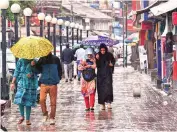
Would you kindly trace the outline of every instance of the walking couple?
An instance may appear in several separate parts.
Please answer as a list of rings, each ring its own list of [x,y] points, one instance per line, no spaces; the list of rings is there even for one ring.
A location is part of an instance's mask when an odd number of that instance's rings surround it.
[[[115,62],[115,60],[112,54],[108,52],[108,50],[105,44],[101,44],[100,47],[100,51],[97,55],[96,53],[96,58],[94,57],[94,53],[92,49],[90,48],[86,49],[85,53],[87,58],[85,61],[81,61],[79,65],[78,70],[82,71],[81,86],[81,92],[84,97],[85,102],[86,110],[87,111],[91,110],[92,112],[94,110],[95,96],[96,89],[95,70],[97,67],[97,86],[98,98],[98,102],[101,106],[101,110],[105,110],[105,103],[108,103],[108,109],[111,109],[111,104],[113,101],[113,94],[112,77],[113,69]]]
[[[62,70],[59,58],[49,53],[49,55],[45,57],[40,57],[39,61],[23,59],[19,59],[19,60],[16,67],[11,85],[11,90],[14,90],[16,82],[17,90],[14,101],[15,104],[19,105],[19,108],[21,117],[18,122],[18,124],[22,124],[25,119],[24,109],[26,108],[26,125],[31,125],[30,118],[31,111],[31,107],[35,107],[36,106],[37,96],[37,92],[38,84],[40,85],[40,103],[42,111],[44,117],[44,121],[47,121],[48,117],[48,113],[46,105],[46,98],[48,93],[49,93],[51,106],[50,120],[50,124],[53,125],[55,124],[56,103],[57,99],[57,85],[60,81],[62,77]],[[38,83],[38,80],[37,74],[39,74],[40,72],[41,76]]]

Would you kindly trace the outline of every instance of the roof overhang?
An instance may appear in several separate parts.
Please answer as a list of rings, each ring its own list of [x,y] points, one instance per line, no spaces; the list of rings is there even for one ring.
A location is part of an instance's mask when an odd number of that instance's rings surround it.
[[[141,13],[149,12],[152,7],[156,6],[162,2],[165,2],[167,0],[156,0],[156,1],[147,7],[141,10],[137,10],[136,13],[136,15],[143,14]]]
[[[170,0],[157,6],[155,6],[152,8],[150,10],[154,16],[158,16],[173,10],[177,8],[177,0]]]

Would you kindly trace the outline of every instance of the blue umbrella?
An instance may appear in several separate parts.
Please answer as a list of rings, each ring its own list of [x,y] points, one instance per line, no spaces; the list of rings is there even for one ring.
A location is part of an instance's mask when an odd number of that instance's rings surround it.
[[[107,37],[103,36],[89,36],[89,37],[85,39],[81,42],[80,43],[84,45],[94,46],[98,46],[102,43],[106,44],[107,46],[111,46],[115,45],[119,43],[119,41],[116,41]]]

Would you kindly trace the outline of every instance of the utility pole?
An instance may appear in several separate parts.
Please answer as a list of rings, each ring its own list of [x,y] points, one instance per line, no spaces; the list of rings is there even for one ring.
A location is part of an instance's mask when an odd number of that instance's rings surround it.
[[[71,16],[72,20],[70,21],[74,22],[74,18],[73,9],[73,1],[71,0]]]
[[[124,31],[125,26],[124,13],[124,2],[122,0],[122,10],[123,24],[123,68],[125,63],[124,50],[124,38],[125,40]]]
[[[126,37],[127,39],[127,24],[128,26],[127,20],[127,16],[128,8],[128,4],[129,3],[125,2],[125,13],[126,17],[125,15],[126,19],[125,25],[126,23],[125,27]],[[126,56],[125,65],[127,68],[127,43],[126,46]]]

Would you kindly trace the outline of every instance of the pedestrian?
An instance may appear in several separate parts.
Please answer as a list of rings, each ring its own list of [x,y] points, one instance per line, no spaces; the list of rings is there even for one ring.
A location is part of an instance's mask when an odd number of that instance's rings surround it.
[[[96,86],[95,77],[96,62],[93,50],[91,48],[87,48],[86,50],[86,54],[87,58],[86,61],[81,61],[81,63],[80,63],[78,68],[81,72],[82,70],[81,86],[81,92],[84,97],[86,109],[85,110],[87,111],[92,110],[90,111],[94,111],[95,95],[95,90]]]
[[[80,61],[85,60],[85,53],[84,46],[82,45],[80,45],[80,48],[76,50],[75,56],[77,59],[77,67],[80,63]],[[78,81],[80,81],[81,76],[81,72],[79,69],[78,71]]]
[[[113,82],[112,78],[114,63],[115,65],[115,60],[112,54],[108,52],[108,50],[105,44],[101,44],[100,47],[100,51],[96,56],[97,72],[97,84],[98,98],[98,102],[101,106],[101,109],[104,110],[105,110],[105,103],[108,103],[108,109],[111,109],[111,104],[113,101],[113,88],[112,84]]]
[[[41,75],[39,80],[40,84],[40,103],[43,115],[43,122],[45,122],[50,118],[50,125],[54,125],[55,123],[56,106],[57,96],[57,85],[60,81],[62,78],[62,70],[60,60],[59,58],[53,55],[51,54],[53,53],[49,53],[46,57],[41,57],[37,63],[36,66],[36,68],[40,71]],[[48,118],[48,113],[46,105],[46,98],[48,93],[49,93],[50,99],[51,110],[50,117],[49,116]]]
[[[74,59],[74,55],[72,49],[69,48],[69,44],[67,44],[65,49],[63,50],[62,54],[61,59],[64,65],[64,70],[65,78],[65,82],[68,82],[69,79],[71,83],[72,80],[72,73],[73,69],[72,71],[73,67],[72,69],[72,63]],[[69,71],[69,76],[68,74]]]
[[[17,63],[16,69],[15,70],[10,88],[12,89],[10,90],[14,90],[15,86],[15,82],[17,85],[17,91],[14,99],[14,103],[20,106],[19,107],[21,117],[18,122],[18,124],[20,124],[24,121],[25,117],[24,112],[24,108],[26,108],[26,125],[31,125],[30,118],[31,111],[31,107],[32,107],[36,106],[37,94],[38,83],[37,74],[35,69],[34,64],[32,60],[23,59],[19,59]]]
[[[173,33],[172,32],[168,32],[166,35],[166,42],[164,48],[164,54],[165,68],[165,74],[166,72],[165,78],[169,84],[170,80],[167,79],[170,78],[170,74],[172,69],[171,64],[172,66],[173,49],[174,42],[173,37]]]
[[[77,75],[78,68],[77,65],[77,59],[74,55],[74,68],[73,66],[74,74],[74,79],[76,79]],[[79,49],[79,47],[73,49],[73,54],[75,55],[77,49]]]

